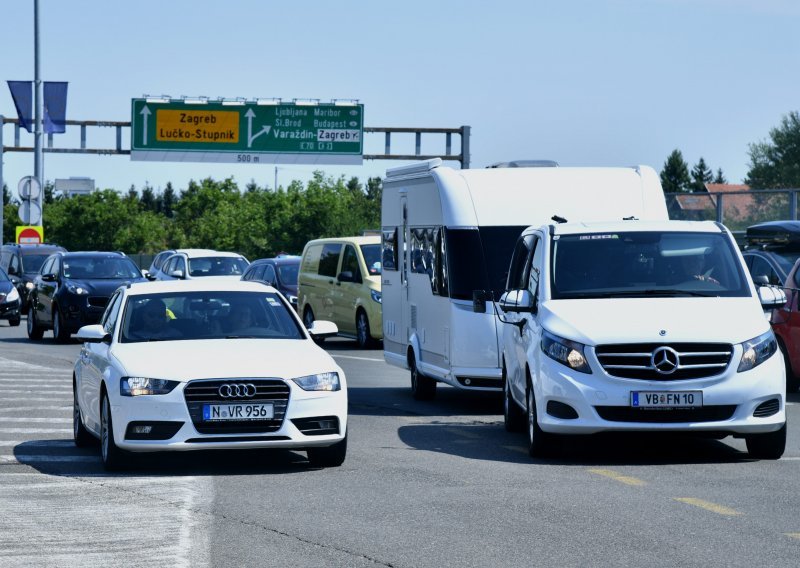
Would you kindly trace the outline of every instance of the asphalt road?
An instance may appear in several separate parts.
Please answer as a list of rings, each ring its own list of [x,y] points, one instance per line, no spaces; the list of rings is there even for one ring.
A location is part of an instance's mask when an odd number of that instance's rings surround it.
[[[342,468],[311,469],[300,452],[192,452],[146,459],[136,470],[117,474],[104,473],[96,448],[78,449],[71,444],[71,367],[81,345],[53,343],[51,332],[35,344],[26,338],[24,323],[16,329],[0,322],[0,566],[356,566],[721,566],[796,566],[800,557],[800,395],[790,395],[788,450],[780,461],[755,461],[748,458],[743,441],[619,436],[568,439],[557,459],[531,460],[524,449],[524,435],[504,431],[499,399],[441,387],[434,402],[415,402],[408,393],[408,373],[384,364],[381,351],[359,351],[350,340],[329,340],[324,346],[347,372],[350,399],[349,452]]]

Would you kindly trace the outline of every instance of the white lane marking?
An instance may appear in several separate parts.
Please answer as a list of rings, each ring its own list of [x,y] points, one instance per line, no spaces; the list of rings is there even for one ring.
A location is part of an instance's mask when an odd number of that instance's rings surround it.
[[[0,372],[0,383],[17,383],[24,382],[24,384],[37,383],[52,383],[55,381],[68,383],[68,380],[63,377],[54,377],[51,375],[35,375],[27,373],[24,375],[10,375],[1,371]]]
[[[72,434],[73,430],[72,429],[38,428],[8,428],[0,427],[0,434],[11,433],[17,434],[18,433],[43,434],[47,433],[62,434]]]
[[[34,388],[20,388],[18,384],[16,388],[11,388],[11,389],[0,386],[0,395],[11,394],[20,394],[33,393],[42,394],[46,392],[49,393],[59,394],[72,393],[72,388],[59,386],[58,387],[48,386],[38,386]]]
[[[33,417],[0,417],[0,422],[16,422],[14,423],[22,422],[37,423],[60,424],[65,424],[72,423],[73,419],[61,418]]]
[[[159,483],[148,477],[109,476],[104,473],[89,473],[80,477],[43,475],[33,469],[29,472],[10,472],[2,476],[4,483],[0,484],[0,510],[5,518],[16,519],[0,533],[0,558],[14,565],[27,566],[74,566],[101,567],[118,565],[121,558],[135,559],[127,564],[139,566],[173,566],[197,568],[209,567],[209,537],[213,518],[205,512],[214,498],[213,481],[202,477],[169,477],[169,483]],[[65,510],[82,520],[75,539],[64,539],[64,518],[53,514],[53,510]],[[172,534],[175,538],[155,539],[143,546],[140,531],[131,531],[131,518],[154,534]]]
[[[22,402],[53,402],[63,397],[9,397],[3,396],[2,399],[3,402],[17,401]],[[57,394],[65,394],[63,393],[54,393]]]
[[[384,359],[370,358],[353,356],[345,355],[334,354],[330,354],[332,357],[337,358],[351,359],[358,360],[367,361],[380,362],[384,362]]]
[[[63,405],[39,406],[18,406],[6,408],[0,408],[0,413],[10,412],[29,411],[40,411],[44,410],[48,411],[53,410],[71,410],[73,406],[72,404],[61,404]]]
[[[28,371],[33,371],[37,370],[40,371],[63,372],[64,369],[39,365],[19,361],[0,357],[0,368],[1,366],[5,372],[16,369]]]
[[[100,463],[100,456],[77,456],[61,455],[63,456],[51,455],[21,454],[19,455],[0,455],[0,464],[7,465],[13,464],[26,465],[37,463],[55,463],[62,462],[67,463],[90,462]]]

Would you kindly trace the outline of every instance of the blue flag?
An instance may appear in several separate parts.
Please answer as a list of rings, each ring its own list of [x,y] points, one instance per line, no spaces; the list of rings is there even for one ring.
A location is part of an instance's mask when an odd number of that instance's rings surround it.
[[[9,86],[14,104],[16,108],[20,126],[24,128],[29,132],[33,133],[33,102],[32,91],[33,81],[7,81]]]
[[[45,133],[64,133],[66,128],[65,122],[66,116],[67,82],[44,82],[43,92],[44,112],[43,120]]]

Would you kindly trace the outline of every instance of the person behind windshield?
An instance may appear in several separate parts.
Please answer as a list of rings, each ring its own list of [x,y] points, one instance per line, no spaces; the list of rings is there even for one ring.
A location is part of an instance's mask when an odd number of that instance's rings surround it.
[[[180,338],[180,333],[169,326],[169,317],[166,305],[161,299],[150,299],[144,306],[140,307],[137,315],[139,316],[135,326],[132,330],[131,335],[133,338],[156,339],[163,339]]]
[[[256,323],[250,307],[246,304],[233,304],[226,320],[226,328],[228,333],[238,334],[260,332],[261,330]]]
[[[715,284],[720,282],[711,276],[713,268],[706,268],[705,258],[703,254],[695,254],[693,255],[685,255],[681,257],[682,268],[687,280],[695,280],[709,282]]]

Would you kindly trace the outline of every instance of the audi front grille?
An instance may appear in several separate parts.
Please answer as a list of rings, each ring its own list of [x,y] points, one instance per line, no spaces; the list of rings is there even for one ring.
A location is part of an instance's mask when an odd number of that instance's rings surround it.
[[[242,434],[275,432],[282,426],[289,400],[290,388],[285,382],[279,379],[261,379],[240,378],[236,379],[213,379],[190,381],[184,389],[184,397],[194,426],[200,434]],[[272,403],[274,411],[273,419],[257,420],[229,420],[213,422],[203,421],[203,404],[235,404],[237,403]],[[220,393],[220,388],[224,385],[237,385],[255,385],[255,395],[242,397],[230,396],[223,397]],[[225,393],[229,392],[226,388]]]
[[[730,363],[733,351],[731,344],[692,343],[645,343],[639,344],[605,345],[595,347],[595,352],[599,362],[608,375],[620,378],[665,381],[684,380],[711,377],[723,373]]]

